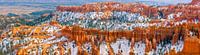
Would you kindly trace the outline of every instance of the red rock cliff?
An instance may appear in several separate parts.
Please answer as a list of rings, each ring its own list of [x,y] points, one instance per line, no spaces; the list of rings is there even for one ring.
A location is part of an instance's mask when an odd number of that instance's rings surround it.
[[[193,1],[189,4],[195,5],[196,4],[200,4],[200,0],[191,0]]]

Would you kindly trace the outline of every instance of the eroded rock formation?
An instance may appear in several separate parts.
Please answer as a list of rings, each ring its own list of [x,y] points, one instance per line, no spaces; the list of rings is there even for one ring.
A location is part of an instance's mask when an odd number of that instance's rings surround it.
[[[151,55],[158,54],[162,55],[167,54],[173,55],[184,54],[200,54],[200,46],[199,42],[200,36],[200,24],[199,22],[200,18],[199,14],[200,6],[191,4],[184,4],[164,6],[149,6],[144,4],[138,3],[133,3],[127,4],[112,2],[106,2],[104,3],[93,3],[80,6],[70,6],[72,7],[58,6],[57,9],[56,16],[57,18],[49,23],[44,24],[36,26],[24,26],[14,27],[7,32],[4,32],[1,36],[0,49],[4,52],[8,54],[28,55],[33,54],[42,54],[46,55],[47,54],[51,55],[55,54],[66,55],[125,55],[146,55],[144,54]],[[195,49],[191,49],[192,46]],[[198,0],[193,0],[196,1]]]
[[[198,0],[191,0],[193,1],[189,4],[195,5],[199,5],[200,3],[200,1]]]

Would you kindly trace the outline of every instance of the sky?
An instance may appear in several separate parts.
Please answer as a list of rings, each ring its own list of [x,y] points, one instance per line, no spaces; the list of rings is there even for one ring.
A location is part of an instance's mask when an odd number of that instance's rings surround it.
[[[188,3],[192,1],[190,0],[180,0],[182,1],[178,0],[0,0],[0,2],[39,2],[44,3],[57,2],[55,3],[64,2],[90,2],[88,3],[93,2],[104,2],[108,1],[121,2],[131,2],[144,1],[152,1],[157,2],[170,3],[174,4],[181,3]]]

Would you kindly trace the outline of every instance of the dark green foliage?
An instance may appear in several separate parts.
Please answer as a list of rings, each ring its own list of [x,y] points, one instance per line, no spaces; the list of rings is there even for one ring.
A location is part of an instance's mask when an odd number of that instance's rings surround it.
[[[24,19],[19,19],[20,24],[22,24],[32,26],[40,24],[43,22],[50,20],[50,19],[54,16],[50,14],[50,15],[47,16],[43,18],[41,17],[35,19],[31,21],[27,21]]]
[[[40,16],[47,13],[53,13],[55,11],[53,10],[45,10],[41,11],[38,11],[30,13],[30,15],[36,16]]]
[[[8,17],[19,16],[16,14],[12,13],[8,13],[7,15]]]

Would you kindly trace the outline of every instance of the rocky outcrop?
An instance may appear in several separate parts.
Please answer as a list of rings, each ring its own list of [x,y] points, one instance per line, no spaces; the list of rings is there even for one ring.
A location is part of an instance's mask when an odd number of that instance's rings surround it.
[[[88,4],[80,6],[68,6],[70,7],[63,6],[59,6],[57,7],[57,11],[64,12],[71,12],[69,11],[79,13],[96,12],[100,12],[107,13],[115,11],[118,12],[122,11],[132,13],[138,13],[142,15],[142,16],[146,16],[147,17],[156,19],[161,18],[166,19],[170,19],[172,18],[180,21],[181,20],[187,19],[191,21],[194,19],[199,18],[199,15],[196,14],[200,14],[200,12],[197,12],[200,10],[200,6],[197,6],[185,4],[181,4],[174,6],[176,5],[162,6],[158,6],[160,7],[154,6],[149,6],[145,4],[137,3],[131,3],[127,4],[112,2],[108,2],[106,3],[96,3]],[[195,1],[197,0],[193,0]],[[109,14],[108,15],[109,17]]]
[[[144,41],[146,45],[145,48],[145,52],[149,54],[155,53],[158,54],[185,54],[198,54],[199,48],[194,51],[193,51],[188,47],[194,43],[197,49],[199,45],[189,39],[193,37],[196,37],[196,39],[199,39],[199,31],[199,27],[197,27],[199,23],[200,17],[198,14],[200,14],[198,11],[200,10],[200,6],[196,5],[198,0],[194,0],[191,5],[187,4],[172,5],[166,6],[160,6],[158,7],[154,6],[150,6],[143,4],[138,4],[140,3],[132,4],[112,3],[99,3],[87,4],[83,6],[79,6],[76,11],[75,7],[67,9],[66,10],[63,8],[69,8],[67,7],[62,7],[62,6],[58,9],[57,10],[63,14],[65,13],[70,14],[67,12],[73,11],[73,13],[85,14],[83,16],[88,13],[92,12],[101,13],[111,12],[112,16],[108,16],[108,18],[109,22],[104,22],[107,23],[112,22],[110,19],[112,20],[114,16],[115,13],[112,14],[112,12],[118,12],[122,11],[128,14],[125,15],[135,14],[135,13],[139,14],[147,19],[152,20],[143,23],[148,23],[147,28],[142,27],[142,25],[140,25],[136,27],[131,27],[134,29],[130,30],[124,30],[120,32],[119,29],[114,30],[110,31],[105,31],[91,30],[86,27],[81,27],[83,23],[79,23],[80,27],[72,27],[72,29],[70,29],[66,28],[62,30],[63,35],[70,37],[70,39],[73,39],[80,43],[87,42],[89,41],[87,37],[88,34],[92,36],[96,32],[98,36],[105,35],[105,37],[94,37],[94,39],[99,38],[100,38],[99,41],[102,41],[103,38],[107,43],[112,42],[110,43],[115,42],[118,38],[122,38],[122,36],[123,36],[131,41],[136,44],[136,46],[139,41]],[[144,43],[141,43],[136,47],[141,48],[139,52],[131,52],[129,53],[141,54],[145,54],[143,53],[137,53],[140,52],[144,52],[143,49],[144,51],[142,44]],[[75,18],[69,18],[70,16],[65,17],[61,15],[59,19],[70,20]],[[75,40],[76,34],[81,34],[77,36],[83,36],[80,41],[78,37]],[[137,22],[137,18],[139,19],[138,17],[128,21],[134,21],[133,20]],[[90,17],[98,17],[98,13],[97,15],[90,15]],[[120,15],[117,15],[118,19],[123,19],[122,17],[120,18]],[[113,6],[113,4],[116,5],[120,5],[117,7]],[[73,31],[81,31],[79,32],[75,32],[73,35]],[[137,48],[130,48],[135,50],[137,51]],[[77,10],[82,8],[86,8],[82,10]],[[124,20],[128,19],[130,18],[124,17],[125,18]],[[115,26],[115,28],[120,27],[122,26]],[[92,8],[99,8],[97,9],[90,9]],[[119,34],[120,35],[115,35],[115,33]],[[99,17],[101,21],[101,19],[103,17]],[[91,18],[85,18],[86,20]],[[91,20],[94,20],[98,18],[95,18]],[[68,33],[64,31],[68,31],[70,33]],[[105,8],[100,6],[105,6]],[[195,32],[194,29],[194,28],[191,27],[195,27]],[[107,34],[102,34],[104,33],[109,33]],[[126,20],[125,23],[128,22]],[[130,24],[134,24],[136,23],[132,23]],[[100,7],[96,6],[99,5]],[[133,17],[129,16],[130,17],[132,18]],[[88,33],[87,34],[83,34],[86,33]],[[108,15],[110,14],[105,14]],[[118,23],[113,23],[116,24]],[[100,26],[102,25],[97,25]],[[164,28],[167,27],[169,28]]]
[[[189,4],[196,5],[200,5],[200,0],[191,0],[193,1]]]
[[[199,10],[200,6],[197,6],[185,4],[165,6],[155,7],[157,6],[149,6],[144,4],[138,3],[125,4],[113,2],[107,2],[105,3],[93,3],[80,6],[73,6],[69,7],[59,6],[58,5],[56,15],[57,19],[45,25],[31,26],[21,26],[13,28],[1,35],[0,44],[0,48],[2,51],[11,55],[17,54],[21,55],[26,54],[47,54],[51,55],[55,54],[78,55],[76,54],[85,55],[122,55],[129,55],[127,54],[134,55],[132,54],[139,55],[146,55],[144,54],[154,55],[159,54],[157,55],[171,54],[169,55],[178,54],[187,54],[185,55],[194,54],[199,54],[199,45],[200,31],[199,14],[200,14]],[[38,23],[44,19],[35,19],[36,23]],[[192,46],[196,49],[191,49]]]

